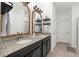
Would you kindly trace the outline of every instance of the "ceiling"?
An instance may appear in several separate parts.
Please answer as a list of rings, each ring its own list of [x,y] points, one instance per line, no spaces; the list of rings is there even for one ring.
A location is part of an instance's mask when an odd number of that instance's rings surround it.
[[[61,10],[65,10],[69,8],[70,8],[75,5],[79,5],[79,2],[54,2],[54,7],[55,5],[56,9],[60,11]]]

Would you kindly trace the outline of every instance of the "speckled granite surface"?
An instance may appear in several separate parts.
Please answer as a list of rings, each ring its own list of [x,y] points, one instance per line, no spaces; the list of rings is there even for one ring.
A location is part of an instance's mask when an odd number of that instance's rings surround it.
[[[14,40],[2,43],[0,43],[0,57],[3,57],[8,55],[14,52],[19,50],[32,44],[38,41],[43,39],[48,36],[50,35],[40,35],[38,36],[33,36],[25,38],[24,40],[30,40],[31,39],[33,41],[26,43],[22,44],[18,44],[16,43],[20,40]],[[22,40],[22,39],[21,38],[21,40]]]

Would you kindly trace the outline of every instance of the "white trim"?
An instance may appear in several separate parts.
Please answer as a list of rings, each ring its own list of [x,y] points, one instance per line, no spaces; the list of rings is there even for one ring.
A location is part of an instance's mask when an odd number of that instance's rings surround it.
[[[79,48],[77,48],[78,49],[79,51]]]

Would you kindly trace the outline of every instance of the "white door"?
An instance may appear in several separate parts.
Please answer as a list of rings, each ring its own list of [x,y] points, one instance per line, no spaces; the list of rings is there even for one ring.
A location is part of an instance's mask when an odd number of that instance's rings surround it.
[[[65,24],[65,28],[66,26],[65,31],[65,36],[66,34],[65,38],[67,43],[71,43],[71,21],[69,20],[67,20]]]
[[[61,20],[57,23],[59,23],[58,26],[58,42],[63,42],[70,43],[71,42],[70,39],[70,20]]]

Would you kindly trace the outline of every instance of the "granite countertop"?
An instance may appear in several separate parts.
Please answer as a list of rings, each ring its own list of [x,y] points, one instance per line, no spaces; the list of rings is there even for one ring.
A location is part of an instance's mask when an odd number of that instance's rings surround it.
[[[31,38],[32,41],[27,43],[19,44],[16,43],[19,41],[21,40],[15,40],[10,41],[2,43],[0,43],[0,56],[3,57],[8,55],[19,50],[32,44],[43,39],[48,36],[50,35],[43,35],[35,36],[36,35],[29,37],[21,39],[22,41],[23,39],[26,40],[30,40]]]

